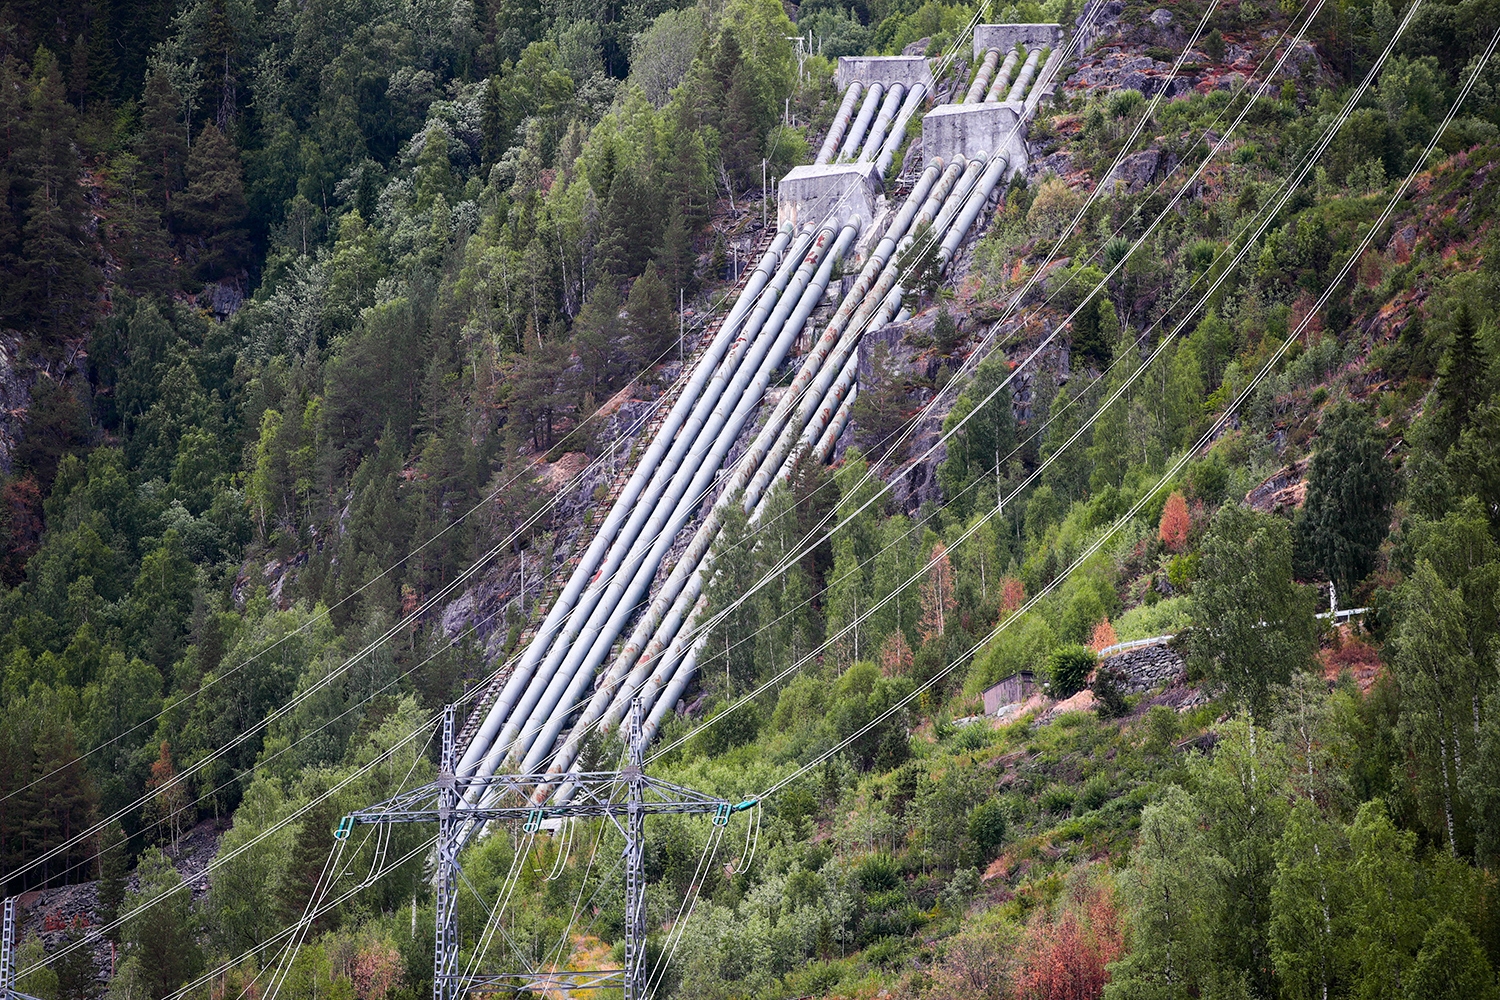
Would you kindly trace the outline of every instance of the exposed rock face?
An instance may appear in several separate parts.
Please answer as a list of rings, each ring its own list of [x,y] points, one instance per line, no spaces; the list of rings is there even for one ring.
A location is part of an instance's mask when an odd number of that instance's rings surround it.
[[[1128,192],[1134,194],[1144,190],[1156,177],[1162,158],[1159,149],[1151,148],[1124,157],[1114,169],[1103,179],[1102,186],[1105,191],[1114,191],[1117,185],[1123,185]]]
[[[0,473],[8,474],[12,471],[12,457],[21,433],[21,426],[30,403],[30,398],[21,368],[19,337],[12,334],[0,335]]]
[[[1284,467],[1246,494],[1245,503],[1261,513],[1272,513],[1300,508],[1306,497],[1307,483],[1304,479],[1309,461],[1305,458],[1289,466]]]

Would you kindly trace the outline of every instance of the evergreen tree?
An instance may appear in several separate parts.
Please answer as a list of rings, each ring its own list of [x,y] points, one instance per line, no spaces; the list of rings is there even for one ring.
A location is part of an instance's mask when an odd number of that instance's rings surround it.
[[[135,143],[135,150],[144,170],[144,188],[162,216],[172,221],[173,200],[183,188],[188,154],[187,135],[182,113],[182,99],[165,68],[157,67],[148,74],[142,100],[141,127]]]
[[[1297,519],[1297,540],[1303,557],[1333,581],[1340,594],[1352,599],[1355,586],[1374,570],[1378,547],[1388,533],[1395,478],[1384,458],[1384,448],[1369,417],[1352,404],[1345,403],[1335,408],[1323,421],[1319,445],[1310,464],[1306,501]]]
[[[1485,400],[1484,383],[1487,366],[1478,342],[1477,326],[1467,301],[1461,301],[1454,317],[1452,339],[1443,357],[1436,388],[1437,405],[1434,422],[1439,447],[1444,450],[1456,443],[1461,433],[1470,423],[1476,411]]]
[[[170,859],[158,849],[151,848],[142,855],[137,868],[138,889],[129,893],[125,907],[128,917],[123,928],[126,957],[138,959],[150,998],[162,1000],[199,969],[201,959],[192,924],[191,897]]]
[[[97,901],[97,913],[101,923],[112,923],[118,915],[126,894],[127,880],[130,870],[130,857],[127,839],[121,826],[117,820],[112,822],[102,831],[100,839],[99,882]],[[119,945],[121,935],[119,926],[109,932],[110,939]]]
[[[741,601],[709,630],[700,668],[705,681],[727,698],[753,684],[756,676],[757,629],[766,623],[757,613],[761,600]],[[714,546],[714,575],[705,590],[706,615],[717,616],[745,595],[757,580],[757,560],[748,515],[740,503],[731,503],[725,511],[723,527]]]
[[[654,261],[647,263],[645,269],[633,284],[625,306],[627,325],[631,338],[629,353],[637,370],[664,359],[675,344],[677,329],[677,318],[670,299],[669,290],[659,275]]]
[[[1450,915],[1441,918],[1426,934],[1420,951],[1406,979],[1404,995],[1405,1000],[1492,1000],[1497,994],[1494,972],[1488,959],[1469,927]]]
[[[243,226],[247,212],[239,153],[230,140],[215,126],[209,124],[198,136],[186,163],[186,186],[174,205],[174,212],[184,234],[190,237],[198,252],[198,276],[211,280],[231,275],[244,267],[248,244],[248,232]]]
[[[27,170],[30,191],[22,234],[26,296],[32,321],[56,338],[79,332],[79,327],[92,311],[95,286],[100,278],[82,233],[86,207],[79,181],[81,169],[74,140],[74,111],[67,101],[57,62],[46,49],[39,49],[33,70],[28,111],[31,140],[20,158]],[[61,348],[59,339],[48,344],[50,354]]]

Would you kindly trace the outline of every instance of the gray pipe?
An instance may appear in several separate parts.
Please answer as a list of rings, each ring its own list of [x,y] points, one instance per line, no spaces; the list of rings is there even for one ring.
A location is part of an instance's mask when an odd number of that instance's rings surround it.
[[[814,161],[814,165],[824,165],[831,161],[850,122],[855,104],[864,86],[857,80],[847,88],[841,105],[836,113],[820,151]]]
[[[529,679],[544,652],[580,596],[635,503],[651,479],[670,442],[694,406],[708,380],[734,338],[739,322],[766,284],[794,235],[791,226],[782,227],[748,280],[745,289],[728,314],[629,480],[544,620],[461,759],[458,772],[467,777],[484,756],[510,710],[518,691]]]
[[[982,63],[975,76],[961,104],[972,104],[980,102],[990,82],[991,75],[1000,59],[1000,50],[996,48],[990,48],[986,52]]]
[[[778,471],[806,421],[805,412],[797,415],[793,431],[793,412],[804,393],[814,406],[823,396],[807,390],[832,350],[844,342],[843,328],[852,315],[858,317],[857,306],[884,269],[900,238],[926,218],[946,199],[964,166],[961,160],[944,168],[940,157],[928,166],[873,253],[850,293],[846,296],[820,338],[804,360],[801,370],[752,446],[741,459],[733,479],[720,496],[732,496],[739,487],[746,487],[743,502],[747,509],[759,509],[771,475]],[[671,641],[668,652],[656,665],[657,674],[670,673],[680,655],[682,632],[670,637],[664,627],[658,630],[632,679],[651,661],[651,653]],[[702,527],[688,551],[704,559],[718,528],[717,520]],[[619,694],[605,718],[611,726],[622,720],[626,698]],[[692,598],[680,595],[671,617],[677,628],[685,616],[678,611],[691,603]],[[700,571],[693,594],[701,591],[702,576]],[[686,554],[678,565],[693,565]]]
[[[890,132],[875,159],[879,173],[883,177],[888,171],[894,156],[904,140],[909,121],[927,94],[926,84],[918,83],[913,85],[893,123]]]
[[[690,681],[696,666],[697,656],[707,638],[707,634],[681,630],[675,637],[652,677],[641,689],[643,700],[657,699],[649,714],[645,731],[653,739],[666,712],[673,706]],[[809,396],[817,399],[817,406],[803,409],[811,418],[812,433],[821,436],[823,428],[832,422],[853,386],[858,366],[850,343],[850,351],[835,376],[832,366],[826,366]],[[867,323],[872,327],[885,322],[900,307],[902,292],[896,281],[900,270],[892,263],[887,265],[849,324],[852,335],[849,339],[854,341]],[[941,196],[928,198],[901,243],[902,248],[908,245],[924,221],[933,221],[936,235],[978,191],[969,191],[966,198],[963,186],[953,185]],[[791,452],[775,463],[775,471],[784,475],[796,458],[796,452]],[[976,177],[975,169],[984,163],[982,156],[969,163],[966,179]],[[762,465],[755,481],[759,482],[773,466],[772,460]],[[932,207],[936,200],[942,200],[942,209],[933,216]],[[804,429],[795,436],[797,441],[811,436]],[[694,615],[701,614],[706,601],[700,600]],[[689,636],[693,647],[683,655]],[[817,385],[824,385],[824,392],[817,394]],[[951,166],[944,176],[954,177]],[[982,183],[987,171],[978,177]],[[783,432],[782,441],[791,436]]]
[[[582,564],[570,581],[570,590],[576,583],[583,592],[566,606],[566,620],[533,641],[521,666],[510,678],[485,722],[490,734],[481,747],[477,737],[466,756],[478,759],[477,773],[486,777],[494,772],[506,755],[519,718],[526,716],[540,691],[539,674],[549,679],[566,646],[583,622],[593,613],[603,589],[602,582],[611,578],[634,544],[641,525],[670,476],[674,456],[679,458],[692,438],[706,408],[711,408],[717,397],[711,381],[706,392],[694,392],[695,398],[687,405],[691,416],[662,428],[636,471],[647,474],[647,488],[636,491],[627,508],[624,495],[616,505],[628,518],[623,528],[616,531],[616,543],[609,547],[602,566],[585,576]],[[771,278],[764,277],[771,256],[767,253],[741,299],[749,299],[752,287],[759,291],[788,271],[798,254],[787,253]],[[744,334],[736,335],[744,309],[732,312],[733,326],[727,322],[715,339],[716,344],[726,335],[736,343],[735,350],[743,352]],[[694,384],[701,388],[711,370],[717,379],[724,364],[710,365],[707,355],[695,371]],[[774,248],[786,249],[779,233]],[[684,429],[675,439],[668,439],[667,431],[675,432]],[[799,249],[804,246],[809,236],[799,237]]]
[[[669,606],[683,604],[677,598],[689,577],[701,587],[701,576],[692,573],[707,549],[704,545],[696,555],[692,546],[679,560],[647,612],[637,624],[627,644],[602,677],[594,694],[551,766],[550,773],[559,773],[571,766],[586,734],[611,706],[625,672],[633,666],[643,645],[660,623]],[[845,254],[859,232],[858,220],[852,220],[841,229],[837,242],[827,254],[788,318],[779,307],[769,324],[781,323],[780,335],[770,354],[779,364],[811,310],[822,297],[836,259]],[[726,492],[720,496],[706,521],[717,521],[730,494]],[[685,603],[690,604],[698,595],[695,590]],[[680,618],[682,611],[674,606],[673,611]],[[791,297],[783,296],[783,304]],[[639,686],[638,680],[629,690]]]
[[[873,83],[869,87],[857,118],[846,134],[838,156],[838,161],[845,161],[851,158],[860,145],[884,93],[884,86],[879,83]]]
[[[716,405],[726,384],[773,301],[790,278],[791,266],[811,236],[799,237],[799,253],[787,255],[734,343],[728,357],[721,363],[659,467],[641,501],[636,504],[594,581],[578,602],[539,669],[513,701],[511,711],[480,771],[490,775],[505,757],[545,690],[557,683],[557,669],[578,636],[600,616],[600,602],[615,584],[620,569],[638,557],[643,528],[660,505],[660,497],[679,480],[682,458],[696,440],[708,412]]]
[[[1037,82],[1032,88],[1026,99],[1023,117],[1029,119],[1044,95],[1043,90],[1055,76],[1063,55],[1063,48],[1057,48],[1052,50],[1038,75]]]
[[[1011,77],[1020,58],[1017,50],[1012,49],[1006,56],[999,72],[984,97],[984,103],[995,103],[1001,99],[1001,95],[1007,91],[1011,82]]]
[[[1042,50],[1038,48],[1030,51],[1018,77],[1008,93],[1005,101],[1018,101],[1023,98],[1036,73]]]
[[[975,221],[1008,167],[1008,156],[998,152],[989,162],[979,180],[965,202],[955,224],[948,229],[939,248],[939,270],[945,270],[951,261],[963,239]]]
[[[519,749],[529,749],[521,769],[528,772],[546,755],[593,675],[593,669],[604,657],[654,579],[661,560],[683,526],[700,504],[702,497],[782,359],[771,351],[777,330],[769,324],[737,368],[736,375],[698,435],[698,443],[682,465],[682,470],[667,495],[671,515],[665,518],[661,503],[645,534],[656,541],[644,558],[633,559],[636,568],[627,584],[620,583],[624,573],[616,576],[595,614],[608,610],[608,619],[596,630],[593,618],[580,637],[595,633],[591,642],[576,642],[517,737]],[[780,297],[779,307],[796,301],[835,238],[833,226],[821,230],[798,271]],[[777,308],[783,323],[790,308]],[[650,528],[662,520],[668,522],[653,533]],[[535,731],[543,716],[548,719],[539,732]]]
[[[897,83],[892,85],[871,128],[857,160],[862,163],[872,161],[879,150],[885,137],[886,131],[898,109],[905,93],[904,85]]]

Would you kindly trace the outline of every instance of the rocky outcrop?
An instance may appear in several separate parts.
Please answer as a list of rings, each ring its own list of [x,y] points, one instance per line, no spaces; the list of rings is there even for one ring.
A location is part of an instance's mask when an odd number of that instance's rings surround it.
[[[22,424],[30,403],[30,398],[20,359],[20,339],[15,333],[0,334],[0,475],[12,473],[13,454],[20,437]]]

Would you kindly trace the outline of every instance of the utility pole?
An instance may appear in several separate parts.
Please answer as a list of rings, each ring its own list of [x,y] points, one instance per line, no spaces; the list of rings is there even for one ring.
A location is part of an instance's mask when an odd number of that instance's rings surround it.
[[[684,332],[685,328],[684,319],[684,289],[680,288],[679,293],[679,360],[680,364],[685,361],[684,342]]]
[[[0,1000],[37,1000],[37,999],[14,989],[17,971],[15,960],[15,939],[17,930],[16,897],[9,897],[4,900],[3,909],[3,928],[0,928]]]
[[[647,776],[643,768],[646,746],[643,705],[638,698],[632,705],[629,729],[629,764],[622,771],[512,774],[465,778],[456,775],[455,705],[445,707],[440,771],[436,782],[343,817],[334,837],[346,839],[355,824],[438,822],[435,877],[436,913],[433,1000],[461,1000],[469,990],[532,992],[610,988],[623,988],[624,1000],[645,1000],[647,983],[644,848],[644,823],[647,815],[711,815],[715,826],[726,826],[731,814],[753,808],[758,800],[748,799],[736,804]],[[622,969],[587,972],[543,971],[464,975],[458,972],[460,940],[456,909],[459,833],[470,825],[502,820],[522,820],[522,832],[535,833],[545,820],[557,818],[605,818],[615,825],[624,838],[626,958]],[[532,804],[533,790],[572,785],[576,798],[565,804]],[[611,798],[622,784],[626,793],[623,802]]]

